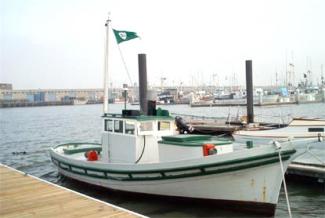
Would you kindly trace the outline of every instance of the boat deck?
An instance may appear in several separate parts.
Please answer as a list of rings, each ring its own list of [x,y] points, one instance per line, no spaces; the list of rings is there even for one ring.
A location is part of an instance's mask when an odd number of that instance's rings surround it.
[[[210,134],[215,135],[222,134],[231,135],[233,132],[238,131],[242,129],[242,126],[237,125],[219,124],[207,124],[209,123],[203,124],[197,124],[189,122],[189,123],[193,128],[194,126],[194,133],[197,134]]]
[[[94,217],[112,217],[116,218],[123,217],[144,217],[141,215],[118,207],[73,191],[23,173],[16,170],[0,164],[0,217],[65,217],[85,217],[89,218]]]
[[[288,175],[304,176],[305,177],[313,178],[317,179],[320,183],[325,183],[325,151],[324,146],[325,148],[325,142],[315,142],[317,143],[313,143],[308,151],[306,150],[302,155],[298,157],[294,160],[292,162],[289,166],[287,172]]]

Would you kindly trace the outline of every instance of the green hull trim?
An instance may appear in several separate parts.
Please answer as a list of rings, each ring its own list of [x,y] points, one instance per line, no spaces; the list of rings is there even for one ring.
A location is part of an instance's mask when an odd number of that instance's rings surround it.
[[[75,165],[62,161],[56,159],[52,157],[53,163],[63,170],[76,174],[89,177],[103,179],[122,181],[142,181],[163,180],[185,178],[190,177],[205,176],[213,174],[217,174],[230,172],[242,170],[256,167],[275,163],[279,162],[278,153],[273,153],[268,155],[262,155],[254,157],[222,162],[223,163],[218,163],[179,168],[171,169],[148,170],[146,171],[124,171],[106,170],[89,167],[84,167]],[[293,153],[295,153],[295,150],[287,150],[289,151],[281,152],[282,160],[288,160]],[[178,173],[175,175],[167,175],[174,172]],[[113,174],[115,175],[108,175]]]
[[[102,151],[102,147],[100,146],[88,146],[90,147],[76,148],[63,149],[65,155],[66,154],[74,154],[83,152],[87,152],[91,150],[96,150],[94,151],[100,152]]]
[[[191,166],[181,167],[175,168],[169,169],[171,168],[164,169],[160,169],[160,171],[173,172],[188,170],[191,170],[199,168],[204,168],[220,166],[232,165],[233,164],[241,163],[263,159],[274,157],[278,157],[278,152],[274,152],[266,154],[250,157],[240,158],[233,160],[224,161],[219,163],[202,164]],[[108,171],[112,173],[123,174],[136,173],[140,174],[147,173],[155,173],[158,171],[156,170],[140,170],[136,171],[122,170],[110,170]],[[290,155],[294,154],[296,151],[295,149],[292,149],[284,151],[281,152],[281,156]],[[95,167],[88,167],[87,169],[95,171],[103,172],[106,170],[102,170]],[[60,145],[58,146],[62,146],[64,145]],[[68,164],[70,163],[65,163]]]

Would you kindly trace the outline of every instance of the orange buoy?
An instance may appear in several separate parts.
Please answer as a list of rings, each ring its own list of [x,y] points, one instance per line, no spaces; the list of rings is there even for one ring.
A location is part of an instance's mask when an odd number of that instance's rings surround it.
[[[97,161],[98,159],[98,154],[95,150],[91,150],[86,153],[87,159],[89,161]]]
[[[203,156],[207,156],[209,155],[216,154],[217,152],[217,151],[214,144],[204,144],[202,148],[203,148]]]

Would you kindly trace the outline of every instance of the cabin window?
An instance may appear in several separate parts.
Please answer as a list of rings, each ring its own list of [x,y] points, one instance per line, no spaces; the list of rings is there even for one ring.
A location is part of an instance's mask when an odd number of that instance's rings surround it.
[[[144,122],[140,124],[140,131],[152,131],[153,130],[153,126],[152,122]]]
[[[170,130],[170,122],[168,121],[159,121],[158,124],[158,131]]]
[[[128,134],[134,135],[135,131],[135,124],[127,121],[125,123],[125,133]]]
[[[117,133],[123,133],[123,121],[119,120],[115,120],[114,123],[114,132]]]
[[[113,127],[112,120],[108,119],[106,119],[105,122],[105,131],[113,132],[112,131]]]
[[[324,132],[324,128],[308,128],[308,132]]]

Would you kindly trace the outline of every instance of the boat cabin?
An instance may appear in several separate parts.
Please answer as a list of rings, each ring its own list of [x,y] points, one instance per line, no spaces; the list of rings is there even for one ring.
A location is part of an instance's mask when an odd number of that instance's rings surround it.
[[[115,163],[150,163],[159,162],[158,143],[162,136],[169,136],[177,134],[176,127],[174,123],[174,118],[170,116],[124,116],[111,114],[103,117],[104,126],[104,130],[102,134],[102,160],[106,162]]]
[[[104,130],[102,134],[102,145],[101,160],[105,162],[114,163],[123,163],[127,164],[134,163],[150,163],[169,162],[181,160],[200,158],[211,155],[219,155],[233,151],[232,141],[225,140],[208,135],[195,135],[179,134],[176,126],[174,122],[174,118],[170,116],[128,116],[114,115],[110,114],[103,117],[104,126]]]

